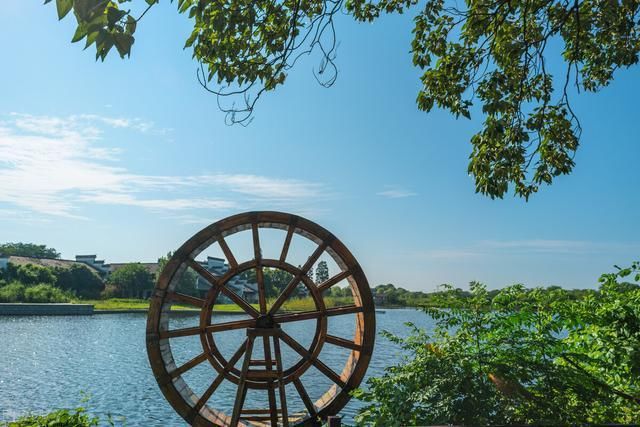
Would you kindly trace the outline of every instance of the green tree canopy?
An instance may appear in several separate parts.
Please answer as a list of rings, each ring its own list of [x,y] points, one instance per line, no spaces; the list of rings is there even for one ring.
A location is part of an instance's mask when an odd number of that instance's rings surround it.
[[[492,197],[502,197],[512,188],[515,194],[527,199],[544,184],[551,184],[555,177],[572,172],[582,127],[569,102],[572,91],[596,92],[611,82],[617,69],[637,64],[640,47],[640,3],[636,0],[471,0],[461,3],[439,0],[319,0],[299,1],[177,0],[178,12],[188,14],[194,27],[185,44],[199,64],[198,79],[202,86],[217,96],[222,109],[231,123],[248,121],[261,94],[284,83],[290,70],[301,55],[318,52],[321,61],[314,73],[321,84],[331,86],[338,75],[335,60],[336,34],[333,22],[334,15],[344,9],[358,21],[373,22],[384,14],[409,12],[414,13],[411,49],[414,65],[422,71],[417,99],[417,108],[429,112],[436,106],[469,119],[473,113],[484,117],[483,127],[471,138],[472,150],[468,170],[475,178],[476,191]],[[123,58],[130,54],[138,22],[159,0],[139,0],[132,3],[140,8],[137,14],[122,6],[130,0],[55,0],[60,20],[72,11],[78,23],[72,42],[84,40],[87,47],[95,45],[97,58],[104,60],[113,46]],[[552,60],[564,64],[564,69],[552,76],[549,64]]]
[[[86,266],[77,264],[73,264],[67,268],[62,268],[58,267],[54,271],[56,278],[56,287],[73,292],[79,297],[93,299],[99,297],[105,286],[101,278],[96,273],[92,271]]]
[[[60,254],[53,248],[49,248],[45,245],[41,245],[30,243],[15,242],[17,243],[8,243],[0,244],[0,255],[11,256],[21,256],[37,258],[53,258],[55,259],[60,258]]]
[[[143,297],[145,293],[152,290],[154,286],[154,276],[141,263],[130,263],[112,272],[107,279],[107,287],[105,290],[109,295],[107,296],[126,297],[130,298],[137,297]]]

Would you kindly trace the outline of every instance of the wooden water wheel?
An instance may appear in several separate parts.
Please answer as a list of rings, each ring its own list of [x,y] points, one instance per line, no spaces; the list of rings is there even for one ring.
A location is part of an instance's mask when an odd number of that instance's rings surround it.
[[[158,384],[169,403],[189,424],[199,426],[272,425],[316,425],[328,416],[337,414],[350,400],[349,393],[361,383],[369,363],[375,340],[375,312],[371,293],[366,277],[354,256],[334,235],[320,226],[302,217],[278,212],[250,212],[229,217],[204,228],[180,247],[163,269],[152,297],[147,325],[147,349],[150,363]],[[170,330],[169,317],[173,303],[193,306],[200,310],[199,326]],[[203,352],[178,366],[172,352],[172,339],[199,335]],[[227,285],[232,278],[253,269],[257,283],[258,303],[251,304]],[[216,275],[194,259],[215,242],[224,253],[229,268],[224,274]],[[268,306],[263,274],[264,268],[284,270],[292,279]],[[260,229],[277,229],[287,232],[277,259],[262,258]],[[176,291],[177,279],[189,267],[211,287],[200,297]],[[202,363],[210,363],[215,372],[204,392],[196,394],[182,375]],[[252,259],[238,263],[227,242],[230,236],[243,231],[251,233],[253,245]],[[303,384],[300,377],[312,366],[333,384],[315,401],[310,398],[309,387]],[[296,267],[286,261],[294,235],[310,240],[315,248],[303,265]],[[237,304],[246,315],[244,319],[217,323],[213,307],[221,295]],[[353,298],[353,304],[334,307],[326,307],[323,293],[339,282],[349,284]],[[341,271],[321,283],[315,283],[307,274],[323,254],[330,256]],[[302,345],[280,326],[315,319],[315,328],[310,345]],[[350,315],[354,320],[354,335],[351,339],[329,334],[327,329],[328,317]],[[311,311],[282,311],[284,304],[300,286],[305,286],[315,306]],[[215,392],[225,380],[237,387],[233,409],[225,413],[216,406]],[[223,355],[216,340],[218,333],[232,330],[244,337],[242,343],[231,357]],[[349,354],[345,366],[329,366],[321,361],[320,353],[325,345],[337,346]],[[268,408],[244,408],[247,390],[258,390],[268,396]],[[305,410],[292,413],[287,406],[287,396],[296,393],[304,404]],[[283,366],[282,353],[286,347],[298,360],[289,367]],[[257,358],[254,351],[255,342],[260,343],[264,354]]]

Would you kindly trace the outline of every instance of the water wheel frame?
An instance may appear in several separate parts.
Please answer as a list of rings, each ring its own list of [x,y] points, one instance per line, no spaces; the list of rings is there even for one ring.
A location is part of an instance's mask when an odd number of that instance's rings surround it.
[[[302,217],[286,213],[262,211],[238,214],[221,220],[201,230],[181,246],[167,263],[160,275],[150,302],[146,338],[149,361],[159,387],[170,404],[189,424],[197,426],[262,425],[282,425],[311,426],[331,415],[337,414],[349,401],[351,391],[358,387],[363,379],[372,354],[375,338],[375,309],[368,281],[356,259],[342,242],[321,226]],[[255,308],[224,285],[234,276],[251,268],[256,269],[259,307]],[[262,267],[280,268],[294,277],[267,311]],[[203,352],[178,367],[174,361],[170,342],[172,338],[199,334]],[[175,292],[176,281],[189,266],[212,286],[204,299]],[[211,384],[201,396],[196,395],[182,377],[185,372],[205,361],[209,362],[217,373]],[[212,307],[221,292],[249,315],[250,319],[212,324]],[[200,309],[200,324],[196,327],[170,330],[168,325],[172,303],[186,304]],[[263,259],[259,235],[259,228],[273,228],[287,231],[279,259]],[[224,239],[229,235],[252,229],[254,259],[239,264]],[[214,275],[194,259],[215,241],[220,245],[230,269],[221,276]],[[246,328],[248,336],[229,361],[222,355],[215,342],[215,332]],[[233,413],[228,415],[210,406],[208,401],[224,379],[238,385]],[[312,402],[300,378],[311,365],[334,383],[316,402]],[[314,301],[316,310],[290,313],[278,313],[279,309],[300,283],[305,285]],[[280,323],[299,321],[317,319],[314,337],[308,349],[280,329]],[[286,262],[288,251],[295,233],[319,245],[303,266],[296,267]],[[321,294],[346,278],[351,288],[354,305],[326,308]],[[355,314],[355,333],[352,340],[327,334],[327,317]],[[326,251],[342,271],[317,285],[306,274]],[[325,343],[351,350],[346,363],[339,374],[321,361],[319,355]],[[268,392],[269,408],[248,410],[243,408],[247,389],[262,389]],[[285,386],[292,382],[306,409],[304,414],[288,414]],[[263,339],[265,356],[262,362],[264,370],[251,370],[253,341]],[[299,361],[287,369],[282,368],[280,342],[285,343],[300,356]],[[245,358],[241,371],[234,367],[244,354]],[[276,402],[276,392],[280,397],[280,409]],[[273,347],[275,359],[270,356]]]

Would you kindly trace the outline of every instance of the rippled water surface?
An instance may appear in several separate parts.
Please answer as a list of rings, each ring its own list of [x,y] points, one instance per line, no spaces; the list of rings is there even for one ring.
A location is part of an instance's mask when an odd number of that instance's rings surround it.
[[[164,399],[151,372],[147,358],[145,344],[146,314],[106,314],[105,315],[62,317],[35,316],[31,317],[0,317],[0,421],[7,421],[29,412],[41,412],[64,407],[87,406],[91,412],[105,420],[108,413],[117,418],[124,417],[128,426],[181,426],[186,425]],[[377,331],[387,330],[400,335],[406,334],[408,330],[404,323],[409,321],[425,328],[430,328],[431,320],[420,311],[408,310],[389,310],[377,314]],[[384,367],[398,362],[401,357],[397,347],[378,335],[374,352],[367,376],[381,375]],[[198,337],[185,337],[172,341],[174,357],[179,365],[202,351]],[[317,399],[330,387],[331,382],[314,368],[310,368],[301,378],[312,399]],[[201,393],[211,382],[215,373],[206,362],[183,376],[197,394]],[[225,381],[209,401],[209,406],[229,412],[235,397],[235,386]],[[325,344],[320,355],[321,360],[338,372],[342,371],[348,352],[340,347]],[[303,344],[310,343],[315,327],[315,321],[286,324],[285,331]],[[328,333],[342,337],[353,337],[353,318],[348,316],[329,318]],[[227,332],[215,336],[223,354],[229,358],[245,339],[239,333]],[[195,326],[196,316],[182,316],[172,321],[171,329]],[[262,400],[263,396],[249,392],[245,408],[266,407]],[[287,385],[288,405],[302,409],[302,404],[293,386]],[[296,354],[283,344],[283,361],[285,368],[296,362]],[[350,422],[358,407],[358,402],[353,399],[341,413]],[[216,322],[239,320],[235,314],[216,317]],[[89,397],[88,403],[82,403],[84,393]],[[262,350],[256,346],[255,355]]]

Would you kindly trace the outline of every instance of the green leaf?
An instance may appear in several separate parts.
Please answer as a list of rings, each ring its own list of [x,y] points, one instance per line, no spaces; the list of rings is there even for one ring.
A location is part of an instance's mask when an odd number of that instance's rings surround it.
[[[74,43],[79,41],[87,35],[87,26],[84,24],[79,24],[73,37],[71,41]]]
[[[58,16],[59,20],[63,19],[69,12],[72,8],[73,6],[73,0],[56,0],[56,4]]]
[[[127,11],[118,9],[117,7],[109,7],[107,10],[107,20],[109,28],[113,28],[117,22],[119,22],[126,14],[127,16]]]
[[[135,33],[137,26],[137,21],[130,15],[128,15],[125,27],[128,34],[132,34]]]
[[[114,45],[115,45],[121,57],[123,58],[130,55],[131,46],[134,42],[134,37],[128,34],[119,33],[115,33],[113,36]]]

